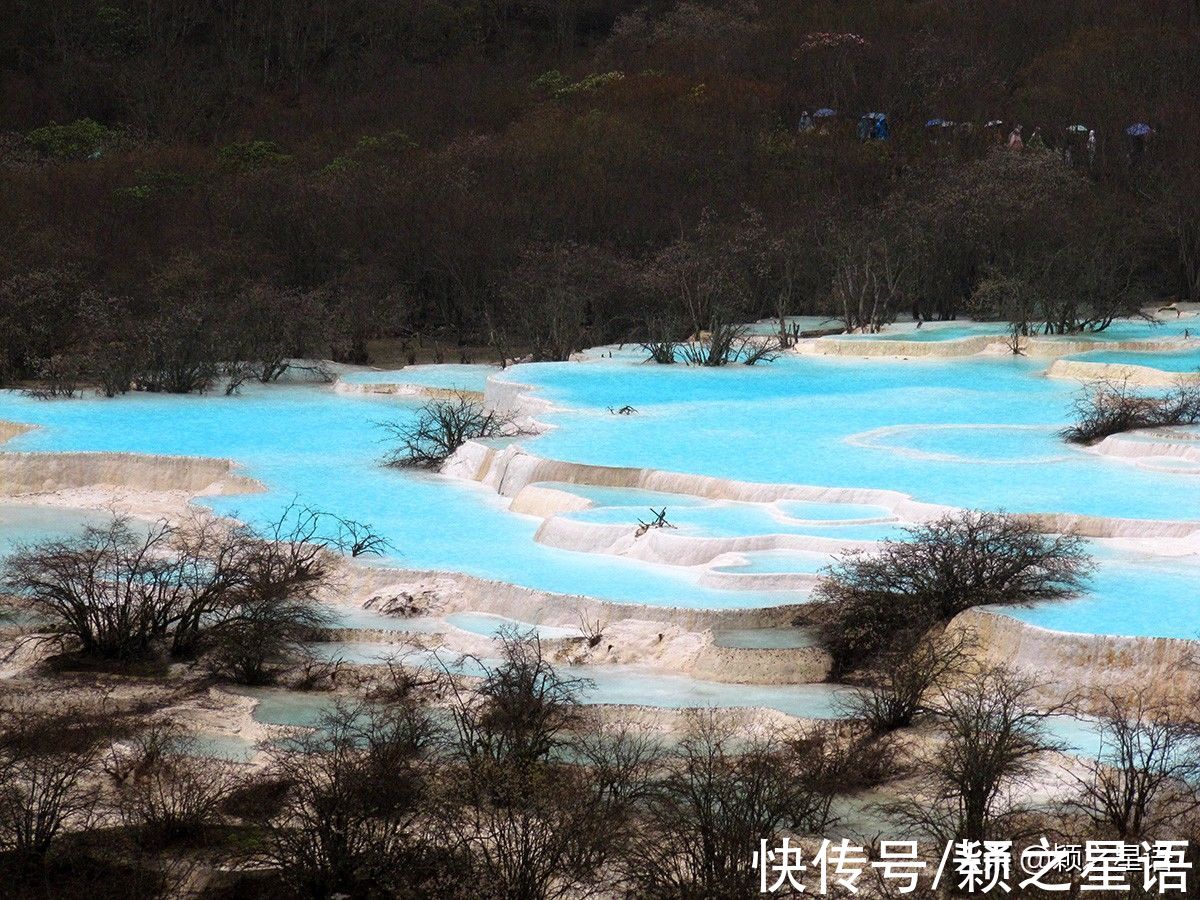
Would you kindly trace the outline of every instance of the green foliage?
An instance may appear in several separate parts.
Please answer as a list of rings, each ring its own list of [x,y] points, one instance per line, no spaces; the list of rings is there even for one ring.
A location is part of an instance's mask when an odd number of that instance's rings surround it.
[[[418,145],[405,131],[397,129],[389,131],[379,135],[363,135],[357,142],[354,149],[356,155],[379,153],[393,153],[416,149]]]
[[[571,84],[571,79],[557,69],[553,69],[544,73],[535,80],[532,85],[535,89],[550,95],[556,95]]]
[[[619,71],[611,71],[599,73],[591,73],[576,82],[555,68],[548,71],[536,79],[533,83],[534,88],[555,99],[562,99],[576,95],[594,92],[625,79],[624,73]]]
[[[336,177],[361,168],[361,163],[351,157],[345,156],[338,156],[320,170],[321,176]]]
[[[281,152],[276,142],[264,140],[252,140],[230,144],[218,149],[218,158],[222,167],[229,171],[242,172],[285,165],[291,162],[295,157]]]
[[[28,143],[40,153],[62,159],[81,159],[98,157],[114,137],[116,132],[88,118],[83,118],[66,125],[54,123],[30,131],[27,136]]]

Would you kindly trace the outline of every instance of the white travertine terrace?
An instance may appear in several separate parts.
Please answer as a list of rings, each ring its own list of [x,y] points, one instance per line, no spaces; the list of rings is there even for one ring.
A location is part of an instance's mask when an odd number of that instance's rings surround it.
[[[582,648],[576,638],[548,641],[565,660],[596,665],[635,665],[709,680],[758,684],[799,684],[827,677],[829,657],[816,648],[745,649],[716,646],[711,629],[786,626],[803,617],[803,605],[745,609],[695,609],[621,603],[545,591],[463,574],[365,566],[349,563],[330,603],[360,608],[370,598],[426,590],[439,599],[437,613],[484,612],[542,625],[577,627],[581,619],[604,620],[607,639],[596,648]],[[657,565],[711,567],[721,555],[784,549],[834,554],[869,542],[781,533],[712,537],[655,529],[638,536],[629,525],[580,520],[569,516],[593,505],[587,498],[550,485],[567,484],[631,488],[719,500],[758,503],[791,501],[882,506],[899,522],[925,522],[950,508],[917,501],[901,491],[760,483],[645,468],[587,465],[541,457],[517,444],[505,447],[470,441],[445,465],[444,474],[481,483],[510,501],[509,511],[542,519],[534,539],[547,546],[578,552],[619,555]],[[1160,638],[1130,638],[1049,631],[987,610],[972,610],[956,619],[953,627],[970,627],[982,636],[985,655],[1038,675],[1049,698],[1088,686],[1125,690],[1147,684],[1172,699],[1195,686],[1180,670],[1196,646],[1190,641]],[[0,453],[0,497],[70,498],[87,488],[92,506],[110,489],[172,494],[180,503],[201,496],[263,490],[231,461],[210,458],[109,453]],[[1200,522],[1140,520],[1048,513],[1027,514],[1048,532],[1071,532],[1090,537],[1172,542],[1181,547],[1200,541]],[[940,341],[808,340],[795,352],[842,356],[956,356],[1010,351],[994,334]],[[1147,466],[1157,461],[1200,465],[1200,440],[1167,431],[1109,438],[1087,451]],[[536,420],[555,407],[537,392],[498,373],[488,378],[484,401],[491,407],[516,416],[533,431],[544,426]],[[710,568],[697,575],[700,585],[768,591],[811,588],[814,574],[717,571]],[[1151,385],[1174,383],[1181,376],[1143,367],[1054,359],[1049,376],[1092,379],[1122,373]],[[458,391],[421,385],[339,382],[332,389],[342,393],[442,398]],[[1033,339],[1024,344],[1028,355],[1052,358],[1097,348],[1092,342]],[[438,639],[463,652],[476,652],[487,639],[453,628]],[[1112,341],[1104,349],[1171,350],[1182,345],[1173,341]],[[0,421],[0,442],[24,432],[28,427]],[[373,640],[402,632],[377,631]]]
[[[1053,378],[1074,379],[1086,382],[1104,381],[1141,387],[1158,388],[1170,387],[1183,383],[1200,383],[1200,374],[1166,371],[1149,366],[1121,363],[1092,362],[1084,360],[1056,359],[1047,370],[1047,376]]]
[[[0,420],[0,444],[20,435],[32,430],[33,426],[20,423],[11,422]]]
[[[1146,699],[1167,703],[1189,704],[1200,686],[1200,671],[1195,667],[1196,641],[1156,637],[1126,637],[1058,632],[1040,628],[985,609],[971,609],[957,616],[948,627],[970,629],[977,637],[982,657],[993,664],[1004,664],[1033,676],[1044,701],[1050,705],[1077,699],[1086,707],[1089,699],[1102,691],[1128,696],[1145,689],[1151,695]]]
[[[226,459],[102,452],[0,452],[0,494],[9,496],[44,493],[91,487],[121,487],[146,492],[182,491],[195,496],[253,493],[265,490],[258,482],[240,473],[236,464]]]

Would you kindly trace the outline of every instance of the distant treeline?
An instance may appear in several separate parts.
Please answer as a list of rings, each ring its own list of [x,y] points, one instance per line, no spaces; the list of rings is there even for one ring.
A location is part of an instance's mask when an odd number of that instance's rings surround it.
[[[0,30],[0,378],[92,381],[107,389],[192,390],[225,361],[247,359],[268,376],[279,358],[310,355],[364,363],[377,338],[436,344],[452,359],[465,347],[552,360],[599,341],[670,342],[738,320],[807,312],[835,315],[849,328],[875,328],[901,311],[933,319],[973,313],[1058,332],[1105,326],[1110,317],[1157,298],[1200,299],[1200,4],[1163,0],[1006,0],[980,5],[941,0],[851,0],[798,4],[549,0],[468,2],[274,0],[244,3],[18,0]],[[1020,123],[1056,142],[1070,124],[1085,124],[1100,137],[1092,163],[1032,145],[1013,153],[977,134],[933,143],[922,126],[929,118]],[[852,122],[864,110],[886,111],[894,128],[889,141],[858,142]],[[829,134],[796,130],[800,114],[822,106],[845,111],[849,120]],[[1133,121],[1157,126],[1144,154],[1131,159],[1123,131]]]

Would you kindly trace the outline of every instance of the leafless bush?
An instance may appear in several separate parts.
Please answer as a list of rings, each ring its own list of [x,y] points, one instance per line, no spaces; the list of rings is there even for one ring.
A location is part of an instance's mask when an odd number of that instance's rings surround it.
[[[396,421],[380,423],[397,446],[388,451],[384,458],[385,464],[391,466],[436,469],[460,447],[469,440],[517,435],[521,433],[512,416],[485,409],[465,394],[459,393],[454,399],[429,401],[418,410],[416,420],[411,422]]]
[[[663,761],[639,810],[641,826],[624,859],[624,875],[633,896],[649,898],[752,896],[758,883],[748,848],[756,848],[762,839],[772,840],[787,830],[820,832],[829,822],[829,766],[820,758],[830,749],[820,737],[792,742],[780,734],[748,735],[729,714],[709,712],[693,714],[684,737]]]
[[[1188,825],[1200,807],[1200,742],[1194,722],[1164,706],[1149,702],[1143,693],[1127,699],[1110,694],[1102,696],[1103,708],[1098,726],[1102,746],[1097,757],[1084,763],[1084,773],[1075,775],[1076,793],[1067,803],[1067,810],[1081,814],[1097,833],[1129,842],[1167,838]]]
[[[714,320],[706,331],[681,344],[679,348],[680,355],[685,364],[694,366],[717,367],[737,362],[751,366],[761,362],[771,362],[778,358],[780,347],[775,337],[766,337],[749,334],[746,326]]]
[[[232,765],[224,761],[199,755],[195,739],[171,724],[151,727],[135,738],[132,751],[123,762],[125,775],[119,786],[117,806],[123,822],[138,832],[141,843],[159,846],[180,840],[195,840],[222,821],[222,808],[238,784],[237,774]]]
[[[345,662],[341,659],[323,660],[314,658],[310,655],[297,660],[294,671],[289,679],[288,687],[297,691],[311,691],[323,689],[332,689]]]
[[[875,552],[850,552],[829,569],[814,594],[813,617],[839,671],[867,664],[880,655],[910,648],[923,632],[973,606],[988,604],[1011,604],[1060,599],[1079,591],[1092,569],[1082,541],[1076,537],[1043,535],[1032,522],[998,513],[967,511],[946,515],[933,522],[908,529],[906,540],[885,540]]]
[[[910,725],[923,710],[930,694],[965,673],[977,643],[975,635],[963,628],[950,632],[934,628],[920,637],[911,648],[901,648],[881,655],[861,676],[862,683],[853,690],[845,704],[847,714],[866,723],[873,732],[879,733]]]
[[[282,646],[296,640],[300,629],[325,622],[314,593],[329,577],[321,543],[315,541],[318,520],[314,514],[289,511],[264,538],[247,527],[199,517],[179,526],[157,523],[141,536],[124,520],[116,517],[105,527],[87,527],[77,537],[20,547],[4,562],[3,585],[19,605],[49,620],[59,635],[77,642],[84,655],[126,661],[145,658],[165,649],[177,655],[194,652],[204,639],[219,635],[238,666],[254,668],[253,656],[260,655],[260,664],[273,658]]]
[[[1069,442],[1090,445],[1111,435],[1139,429],[1194,424],[1200,421],[1200,385],[1181,381],[1166,393],[1150,394],[1133,392],[1127,383],[1103,382],[1089,386],[1076,398],[1073,410],[1075,422],[1060,433]]]
[[[585,613],[580,613],[580,630],[587,642],[589,648],[594,648],[599,645],[603,638],[604,629],[606,623],[598,617],[593,620],[589,619]]]
[[[653,745],[627,734],[596,731],[580,708],[577,695],[584,683],[557,672],[546,659],[536,637],[504,633],[504,660],[499,666],[480,663],[485,677],[473,690],[464,690],[452,682],[448,689],[453,720],[446,828],[484,895],[565,900],[598,896],[605,862],[632,826],[628,815]]]
[[[353,558],[370,555],[382,555],[395,546],[387,538],[377,532],[371,524],[335,516],[337,527],[337,534],[334,540],[334,545],[341,553],[347,553]]]
[[[673,340],[665,339],[650,340],[642,343],[641,347],[650,355],[647,361],[667,365],[676,363],[676,353],[680,342]]]
[[[435,836],[425,830],[430,771],[425,760],[432,750],[434,732],[428,717],[415,706],[395,704],[380,706],[362,704],[338,707],[313,730],[302,731],[283,741],[273,753],[271,778],[289,787],[280,808],[263,823],[266,835],[262,861],[272,866],[296,895],[322,897],[334,895],[439,896],[437,880],[452,862]]]
[[[61,355],[55,355],[41,361],[37,371],[38,383],[24,390],[26,395],[41,400],[74,398],[79,393],[78,384],[81,379],[80,365],[76,359]]]
[[[896,821],[940,841],[958,840],[1015,839],[1023,836],[1022,823],[1029,811],[1019,798],[1019,790],[1036,771],[1044,752],[1062,748],[1046,737],[1043,722],[1056,711],[1039,710],[1033,703],[1034,684],[1003,669],[985,670],[940,691],[930,710],[947,736],[923,767],[916,795],[882,808]]]
[[[89,776],[112,732],[112,722],[107,720],[102,706],[43,698],[8,700],[0,706],[0,846],[31,862],[39,864],[64,830],[88,826],[99,801],[99,792]]]

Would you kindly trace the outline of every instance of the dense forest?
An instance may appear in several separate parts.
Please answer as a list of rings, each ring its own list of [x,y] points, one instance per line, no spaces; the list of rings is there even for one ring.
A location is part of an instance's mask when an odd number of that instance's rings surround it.
[[[735,321],[789,314],[832,314],[847,328],[874,328],[901,312],[933,319],[976,314],[1055,332],[1103,327],[1113,314],[1175,297],[1200,300],[1200,3],[1178,0],[808,0],[798,3],[600,0],[248,0],[14,0],[0,28],[0,378],[93,382],[109,393],[137,389],[185,391],[206,385],[218,360],[253,360],[264,378],[286,357],[437,359],[563,358],[583,346],[610,341],[673,341]],[[859,140],[858,117],[871,110],[888,115],[888,140]],[[803,114],[832,109],[819,128],[797,128]],[[1006,145],[1020,124],[1024,149]]]

